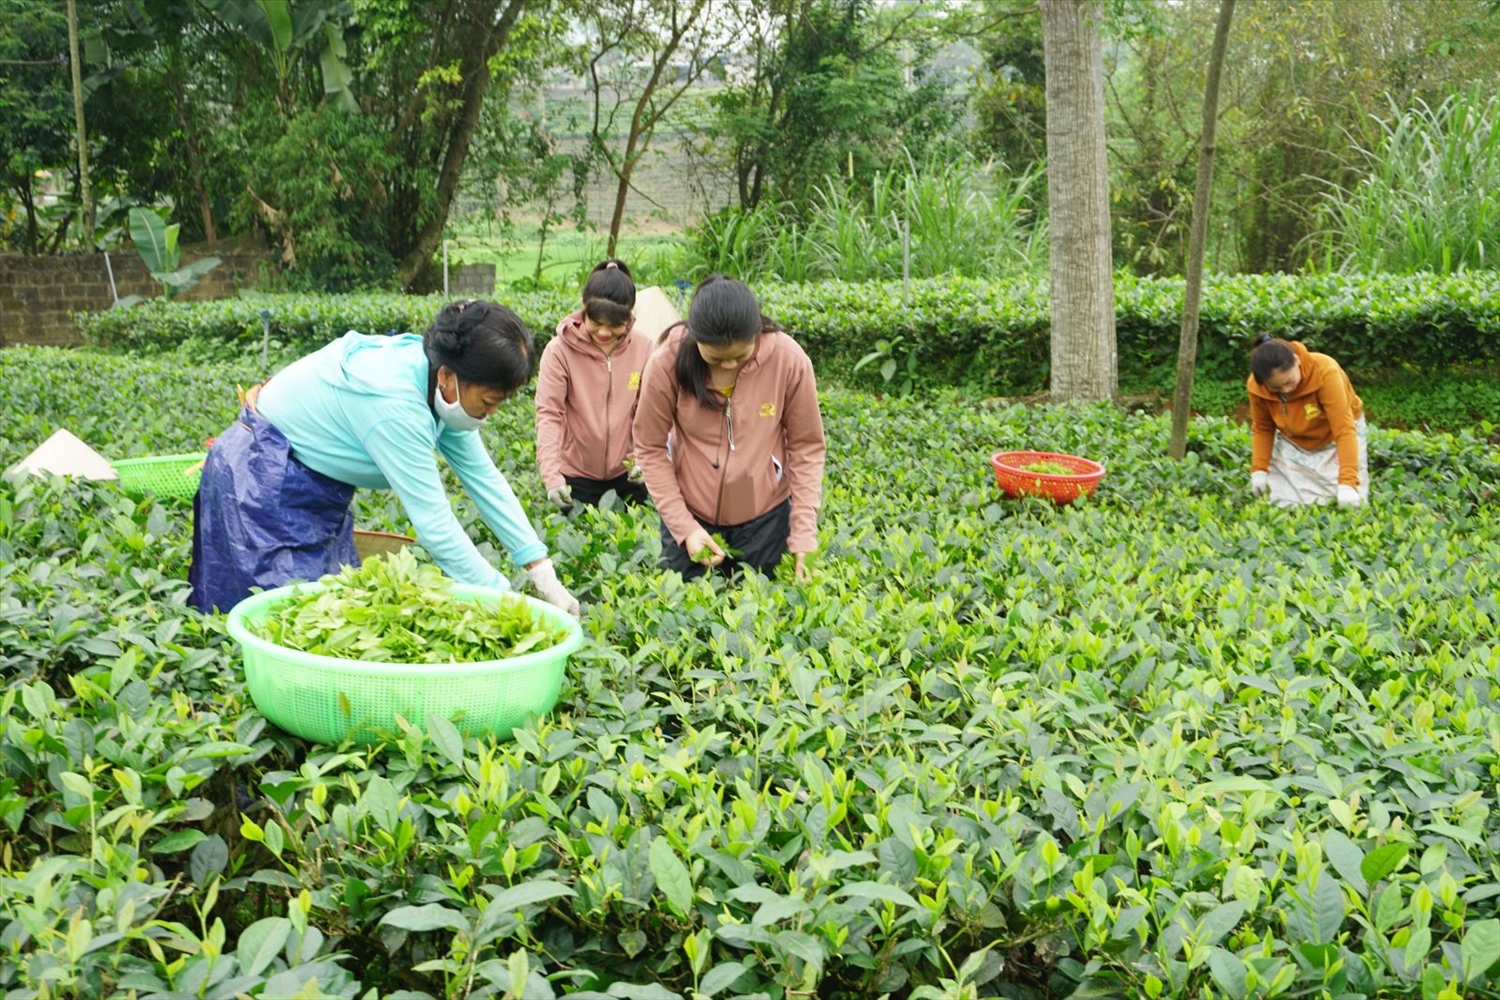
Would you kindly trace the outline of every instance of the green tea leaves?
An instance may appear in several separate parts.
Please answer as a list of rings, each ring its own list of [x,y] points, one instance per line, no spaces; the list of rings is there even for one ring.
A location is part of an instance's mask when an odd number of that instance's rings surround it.
[[[305,591],[276,606],[254,630],[265,639],[290,649],[343,659],[395,663],[469,663],[506,659],[549,647],[566,638],[566,630],[539,621],[523,598],[509,594],[494,606],[456,599],[450,595],[451,583],[436,566],[420,564],[408,549],[322,579],[325,589]]]

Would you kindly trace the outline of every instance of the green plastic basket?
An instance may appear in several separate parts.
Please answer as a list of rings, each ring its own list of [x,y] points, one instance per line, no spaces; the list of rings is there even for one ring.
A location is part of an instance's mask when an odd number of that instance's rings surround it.
[[[116,471],[121,490],[133,495],[154,494],[160,496],[190,497],[196,494],[206,453],[195,453],[121,460],[111,463]]]
[[[237,603],[226,620],[229,633],[241,646],[248,689],[255,706],[272,722],[288,732],[314,742],[334,744],[349,739],[366,745],[398,730],[396,715],[421,728],[431,713],[450,720],[463,734],[480,737],[492,734],[504,739],[531,717],[545,715],[557,702],[568,657],[582,645],[582,629],[569,614],[535,598],[525,597],[533,613],[568,630],[568,637],[554,647],[508,659],[462,664],[399,664],[348,660],[287,649],[251,633],[250,625],[261,622],[273,607],[297,592],[320,591],[324,585],[310,582],[262,592]],[[494,604],[511,591],[455,584],[450,592],[455,599]]]

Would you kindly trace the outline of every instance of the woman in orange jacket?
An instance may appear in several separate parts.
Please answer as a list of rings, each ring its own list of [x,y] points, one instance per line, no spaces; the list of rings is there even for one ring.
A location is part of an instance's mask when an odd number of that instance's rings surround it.
[[[1251,492],[1283,507],[1336,500],[1341,506],[1359,506],[1369,498],[1369,482],[1366,427],[1360,399],[1344,371],[1332,357],[1308,351],[1302,343],[1260,335],[1251,353],[1251,374],[1247,381],[1252,442],[1251,467]]]
[[[606,492],[613,491],[628,504],[647,500],[640,470],[632,458],[632,428],[644,366],[655,346],[650,336],[634,331],[635,287],[628,266],[611,258],[593,267],[582,290],[582,308],[559,322],[556,335],[542,352],[536,394],[536,455],[548,501],[566,512],[576,502],[597,506]]]
[[[687,321],[671,327],[647,365],[635,425],[635,450],[650,494],[661,517],[662,566],[690,578],[717,566],[725,571],[740,563],[771,575],[788,550],[795,556],[795,577],[807,580],[806,556],[815,549],[826,448],[812,364],[797,342],[762,315],[754,294],[740,281],[712,275],[695,288]],[[722,534],[724,547],[711,536]],[[739,552],[732,559],[724,548]]]

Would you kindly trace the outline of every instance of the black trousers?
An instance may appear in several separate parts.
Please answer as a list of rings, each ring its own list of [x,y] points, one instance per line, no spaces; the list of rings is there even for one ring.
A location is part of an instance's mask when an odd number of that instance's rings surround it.
[[[738,525],[715,525],[700,521],[704,530],[721,535],[728,547],[740,553],[726,559],[716,570],[727,575],[744,566],[751,567],[768,576],[772,575],[786,552],[790,523],[791,503],[788,499],[764,515]],[[677,542],[663,523],[660,529],[663,549],[660,565],[663,569],[678,571],[685,579],[693,579],[705,574],[710,568],[691,559],[684,546]]]
[[[569,486],[574,503],[592,506],[598,506],[605,493],[613,490],[622,502],[630,506],[647,503],[649,497],[644,484],[630,482],[627,473],[608,480],[596,480],[570,476],[565,476],[565,482]]]

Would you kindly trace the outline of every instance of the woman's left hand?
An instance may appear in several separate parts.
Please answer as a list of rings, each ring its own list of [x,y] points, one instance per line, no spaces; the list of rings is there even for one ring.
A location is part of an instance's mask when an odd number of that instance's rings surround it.
[[[577,618],[581,617],[581,607],[579,601],[559,582],[551,559],[544,559],[527,566],[528,578],[540,598]]]
[[[812,577],[812,571],[806,564],[807,553],[795,553],[794,576],[797,582],[804,583],[809,582]]]

